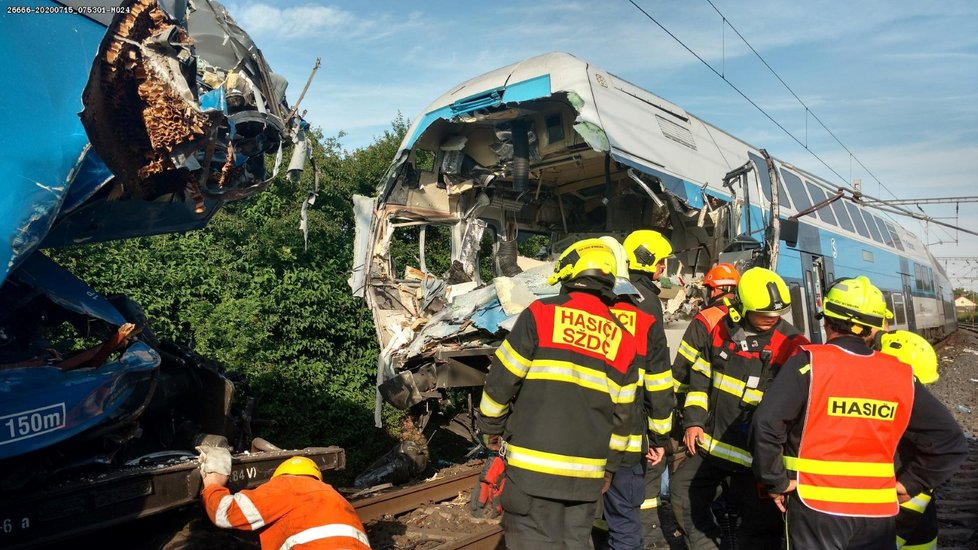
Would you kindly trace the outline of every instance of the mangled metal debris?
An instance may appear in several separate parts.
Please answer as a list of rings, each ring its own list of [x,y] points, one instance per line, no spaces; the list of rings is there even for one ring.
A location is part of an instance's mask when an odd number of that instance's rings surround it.
[[[764,235],[752,232],[751,197],[759,198],[757,169],[748,181],[746,169],[733,175],[734,167],[699,166],[693,152],[709,143],[723,150],[743,149],[743,145],[664,100],[566,54],[547,54],[477,77],[439,98],[412,125],[375,198],[355,197],[357,233],[351,286],[355,295],[364,297],[373,313],[381,351],[378,363],[378,395],[402,410],[431,399],[443,399],[450,388],[481,386],[492,354],[520,312],[533,300],[557,291],[545,283],[554,257],[573,241],[586,237],[606,235],[622,238],[635,229],[655,228],[669,234],[677,255],[669,260],[662,293],[667,321],[692,317],[704,303],[702,276],[719,259],[745,264],[755,259]],[[434,231],[450,243],[447,269],[434,270],[425,243]],[[396,265],[390,254],[392,239],[418,243],[419,266]],[[417,230],[420,240],[402,233]],[[751,161],[764,167],[760,157]]]
[[[108,196],[112,200],[186,201],[198,216],[213,210],[213,202],[244,198],[267,187],[280,166],[283,144],[305,142],[305,125],[284,103],[285,81],[269,70],[260,52],[219,3],[206,0],[189,14],[189,23],[184,25],[154,0],[130,0],[127,11],[112,21],[97,53],[82,99],[85,107],[80,116],[94,148],[114,176]],[[265,173],[264,154],[276,151],[275,168],[270,177]],[[290,171],[301,170],[308,151],[297,147],[298,164],[290,164]]]
[[[218,2],[177,0],[65,1],[63,14],[45,21],[19,16],[4,22],[4,38],[33,51],[6,59],[2,89],[11,106],[6,127],[8,152],[0,163],[7,185],[0,215],[0,416],[9,421],[0,435],[0,499],[7,524],[0,532],[0,547],[32,546],[168,510],[192,501],[200,490],[194,447],[200,436],[211,434],[236,451],[254,454],[236,456],[232,482],[238,489],[268,479],[284,455],[315,454],[321,467],[343,467],[344,453],[338,447],[284,452],[251,436],[255,399],[242,394],[239,377],[177,344],[156,339],[138,305],[122,295],[103,296],[40,251],[45,248],[200,229],[225,202],[248,196],[269,186],[281,161],[283,146],[302,141],[308,126],[285,101],[286,82],[270,70],[256,47]],[[302,147],[288,169],[299,172],[308,156]],[[271,175],[266,173],[265,158],[275,158]]]

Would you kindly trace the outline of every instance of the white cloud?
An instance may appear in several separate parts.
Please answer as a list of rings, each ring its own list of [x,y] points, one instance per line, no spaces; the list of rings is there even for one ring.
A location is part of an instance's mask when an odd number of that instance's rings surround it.
[[[352,13],[333,6],[307,5],[283,8],[261,3],[251,3],[242,5],[231,4],[229,9],[242,28],[254,36],[277,35],[282,38],[304,38],[334,31],[339,28],[353,24],[358,20]]]

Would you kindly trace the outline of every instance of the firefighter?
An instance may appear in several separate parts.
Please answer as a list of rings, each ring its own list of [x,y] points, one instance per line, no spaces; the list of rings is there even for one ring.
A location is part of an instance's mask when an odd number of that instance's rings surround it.
[[[269,481],[252,490],[243,490],[232,495],[225,486],[231,471],[231,458],[227,449],[210,446],[196,447],[200,453],[200,466],[203,482],[201,497],[208,516],[217,527],[253,531],[261,529],[260,538],[262,549],[305,548],[368,550],[370,546],[365,530],[354,509],[332,486],[323,482],[321,471],[315,463],[307,457],[297,456],[286,460],[277,467]]]
[[[932,487],[914,495],[909,500],[902,502],[896,520],[897,548],[909,550],[937,549],[938,525],[935,496]],[[934,349],[926,339],[910,331],[898,330],[881,334],[874,347],[883,353],[891,355],[912,367],[915,379],[923,385],[928,385],[937,381],[939,377],[937,371],[938,360]],[[903,466],[913,463],[916,454],[912,446],[901,440],[897,448],[898,472],[902,471]]]
[[[840,280],[830,287],[824,299],[823,324],[828,344],[803,346],[804,351],[785,364],[754,417],[754,471],[785,515],[789,546],[794,549],[894,548],[894,520],[900,503],[947,480],[966,457],[967,444],[951,413],[913,378],[912,367],[888,355],[871,351],[872,336],[892,317],[880,291],[864,276]],[[914,459],[897,473],[894,467],[894,454],[901,439],[915,454]]]
[[[643,548],[643,526],[649,526],[644,520],[647,469],[656,467],[662,462],[671,426],[671,413],[673,408],[672,383],[668,349],[660,309],[648,306],[644,298],[628,277],[628,255],[624,247],[612,237],[600,237],[616,255],[616,269],[620,272],[615,288],[618,300],[611,310],[625,328],[635,337],[637,367],[640,397],[636,397],[631,431],[627,440],[613,441],[613,448],[624,449],[625,453],[622,465],[614,475],[610,486],[603,499],[603,510],[608,529],[608,546],[613,550]]]
[[[505,486],[500,497],[507,548],[588,548],[597,500],[607,489],[625,454],[620,443],[628,439],[638,380],[634,340],[608,308],[615,303],[614,287],[616,270],[613,252],[598,239],[585,239],[570,246],[560,256],[548,283],[562,283],[560,294],[535,301],[521,313],[506,340],[497,349],[484,386],[477,425],[482,442],[491,449],[498,448],[505,461]]]
[[[670,242],[659,232],[652,230],[637,230],[626,236],[623,245],[627,257],[628,277],[641,295],[634,303],[635,307],[657,320],[650,335],[650,363],[645,375],[644,386],[649,395],[656,397],[649,410],[652,414],[647,415],[649,436],[653,442],[653,452],[647,456],[647,466],[644,478],[644,497],[640,506],[643,539],[647,545],[666,542],[659,530],[658,509],[662,474],[667,462],[656,456],[658,447],[668,445],[672,424],[673,397],[668,393],[672,388],[665,387],[666,375],[669,370],[669,352],[664,330],[664,318],[658,283],[664,272],[667,258],[672,256],[673,248]],[[667,379],[673,385],[670,374]]]
[[[737,293],[740,309],[733,309],[710,331],[708,344],[694,357],[689,376],[689,388],[684,407],[684,445],[690,455],[675,472],[670,485],[673,509],[691,549],[718,548],[720,532],[712,513],[713,502],[722,490],[726,504],[735,508],[741,521],[736,533],[738,544],[744,548],[776,547],[780,539],[781,519],[773,500],[759,497],[757,484],[751,472],[752,459],[749,442],[749,428],[753,413],[768,393],[767,388],[782,365],[808,341],[791,325],[780,317],[791,308],[790,292],[781,277],[771,270],[756,267],[745,271],[738,284]]]

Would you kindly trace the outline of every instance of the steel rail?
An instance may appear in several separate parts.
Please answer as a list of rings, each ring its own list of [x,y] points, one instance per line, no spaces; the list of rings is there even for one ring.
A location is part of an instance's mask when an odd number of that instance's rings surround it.
[[[416,509],[426,503],[443,501],[456,497],[460,492],[470,490],[474,487],[482,470],[480,466],[454,473],[443,478],[425,482],[417,485],[379,494],[361,499],[351,501],[361,521],[366,524],[371,521],[377,520],[389,515],[396,515]]]
[[[495,550],[498,548],[504,548],[503,544],[503,531],[501,525],[493,525],[489,528],[439,546],[433,550]]]

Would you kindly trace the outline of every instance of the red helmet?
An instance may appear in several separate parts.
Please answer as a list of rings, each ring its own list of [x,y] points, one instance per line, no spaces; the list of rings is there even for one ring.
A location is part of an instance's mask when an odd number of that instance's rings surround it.
[[[740,280],[740,275],[732,264],[726,263],[719,263],[708,271],[704,278],[703,284],[711,289],[715,289],[721,287],[733,287],[737,286]]]

